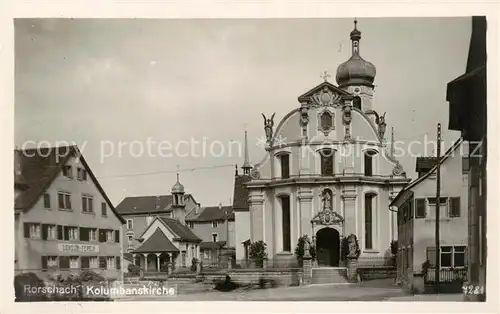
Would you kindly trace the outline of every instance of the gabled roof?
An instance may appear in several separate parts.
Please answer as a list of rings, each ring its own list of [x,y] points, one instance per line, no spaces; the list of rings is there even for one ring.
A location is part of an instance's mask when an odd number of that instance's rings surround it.
[[[389,205],[389,207],[396,206],[395,204],[399,203],[401,198],[408,195],[408,191],[413,188],[420,183],[430,176],[434,172],[435,172],[437,168],[437,163],[434,167],[425,174],[411,182],[407,186],[403,188]],[[446,151],[440,159],[440,164],[444,163],[448,157],[450,157],[455,150],[459,148],[463,141],[463,138],[461,137]]]
[[[157,228],[154,233],[139,246],[133,253],[146,253],[175,252],[179,252],[179,249],[173,245],[171,241],[167,237],[160,228]]]
[[[15,200],[15,210],[26,211],[31,209],[41,196],[50,186],[62,170],[63,167],[71,157],[77,157],[89,175],[92,181],[103,197],[111,210],[122,223],[126,222],[118,213],[100,184],[83,156],[77,146],[63,146],[59,147],[51,147],[20,150],[16,150],[15,153],[19,153],[19,160],[21,171],[21,175],[27,187]]]
[[[234,188],[233,201],[233,212],[244,211],[249,211],[248,197],[249,197],[248,189],[245,187],[245,183],[251,181],[250,176],[244,175],[236,175],[235,178]]]
[[[225,246],[226,245],[226,241],[222,241],[212,242],[209,241],[205,242],[201,242],[200,245],[200,249],[219,249]]]
[[[350,96],[351,94],[344,90],[330,83],[325,81],[297,98],[299,102],[306,101],[308,101],[310,98],[312,96],[319,91],[326,87],[340,95]]]
[[[193,209],[186,217],[186,221],[201,222],[217,221],[221,221],[226,220],[226,215],[228,220],[234,220],[234,214],[233,210],[231,206],[222,206],[220,209],[219,206],[213,206],[209,207],[203,207],[198,209],[198,213],[196,215],[196,209]]]
[[[159,195],[157,196],[147,196],[127,197],[121,201],[119,205],[116,208],[119,213],[123,215],[138,214],[145,214],[159,212],[167,212],[171,211],[173,202],[173,195]],[[186,194],[184,199],[191,198],[195,201],[191,194]]]

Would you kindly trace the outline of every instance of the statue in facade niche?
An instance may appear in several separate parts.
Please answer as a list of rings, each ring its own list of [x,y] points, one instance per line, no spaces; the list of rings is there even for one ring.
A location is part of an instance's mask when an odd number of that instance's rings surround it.
[[[273,134],[274,120],[273,121],[275,114],[274,112],[270,119],[267,119],[265,115],[262,112],[262,115],[264,119],[264,128],[267,140],[267,142],[270,142],[272,138]]]

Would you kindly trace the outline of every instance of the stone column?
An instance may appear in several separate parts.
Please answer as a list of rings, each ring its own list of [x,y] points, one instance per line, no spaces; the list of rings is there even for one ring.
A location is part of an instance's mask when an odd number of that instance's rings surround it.
[[[313,194],[311,190],[307,189],[308,190],[302,189],[298,191],[299,206],[301,223],[300,222],[301,229],[299,232],[299,236],[308,235],[310,239],[314,236],[313,231],[311,225],[311,221],[313,217]]]
[[[160,272],[160,253],[155,253],[155,254],[157,257],[157,271]]]
[[[304,246],[303,267],[303,285],[307,285],[312,283],[312,258],[309,252],[309,246],[307,242],[306,242]]]
[[[148,254],[144,253],[142,253],[142,254],[144,258],[144,271],[146,271],[147,273],[148,269],[148,260],[147,258]]]
[[[359,218],[356,216],[361,214],[356,210],[356,202],[357,194],[355,185],[345,185],[342,191],[342,199],[344,210],[343,236],[346,237],[351,234],[355,234],[359,239],[359,235],[357,233],[357,226]]]
[[[253,231],[252,237],[253,236],[252,242],[258,241],[260,240],[264,240],[264,222],[263,218],[264,210],[264,194],[253,194],[249,196],[250,200],[250,209],[252,213],[251,217],[252,221]]]
[[[354,258],[348,258],[347,260],[348,276],[348,280],[352,282],[357,282],[358,280],[357,272],[358,266],[358,260]]]

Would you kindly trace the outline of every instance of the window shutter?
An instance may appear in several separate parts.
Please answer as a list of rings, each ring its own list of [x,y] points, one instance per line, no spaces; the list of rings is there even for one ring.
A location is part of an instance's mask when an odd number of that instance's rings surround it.
[[[116,243],[120,243],[120,232],[119,230],[115,230],[115,241]]]
[[[107,267],[106,258],[105,256],[100,256],[99,259],[99,268],[104,269],[108,268]]]
[[[67,194],[65,195],[66,203],[66,209],[70,209],[72,208],[71,203],[71,198],[69,194]]]
[[[65,208],[64,203],[64,195],[61,193],[58,194],[58,199],[59,207],[60,209],[64,209]]]
[[[57,238],[58,240],[62,240],[64,239],[63,234],[63,226],[59,225],[57,227]]]
[[[118,270],[122,269],[121,268],[121,259],[118,255],[116,258],[116,263],[115,263],[117,271]]]
[[[70,263],[69,256],[60,256],[59,259],[59,267],[62,269],[69,269]]]
[[[41,225],[42,231],[42,238],[43,240],[47,240],[48,236],[48,228],[49,226],[45,224],[43,224]]]
[[[92,213],[93,213],[93,200],[94,199],[90,198],[88,200],[88,211]]]
[[[419,198],[415,199],[415,218],[425,218],[426,216],[426,208],[425,199],[423,198]]]
[[[104,229],[99,229],[99,242],[106,242],[106,230]]]
[[[105,202],[104,201],[101,205],[101,208],[102,216],[106,216],[107,214],[107,206]]]
[[[29,238],[30,236],[30,224],[28,223],[24,223],[24,236],[25,238]]]
[[[88,269],[90,266],[90,257],[86,256],[82,256],[81,259],[81,268],[84,269]]]
[[[435,247],[427,247],[426,250],[426,257],[428,261],[429,259],[430,265],[431,267],[435,267],[436,255],[436,251]]]
[[[86,197],[82,197],[82,210],[83,212],[87,212],[88,208],[87,210],[87,204]]]
[[[63,230],[64,232],[64,240],[69,240],[69,228],[68,226],[64,226]]]
[[[49,257],[45,256],[41,256],[41,268],[44,270],[48,268],[47,262],[47,258]]]

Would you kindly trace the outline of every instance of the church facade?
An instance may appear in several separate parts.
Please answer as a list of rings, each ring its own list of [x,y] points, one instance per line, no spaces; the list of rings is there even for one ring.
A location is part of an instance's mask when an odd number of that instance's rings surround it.
[[[274,114],[269,117],[264,116],[264,128],[267,141],[263,160],[251,166],[246,152],[243,168],[244,186],[248,195],[248,211],[244,217],[249,226],[250,242],[262,240],[266,243],[268,258],[295,261],[294,253],[299,237],[307,235],[316,248],[318,266],[341,266],[341,239],[352,234],[356,235],[361,249],[360,259],[388,256],[391,241],[397,239],[397,217],[389,209],[389,203],[409,181],[401,165],[393,156],[391,143],[387,140],[385,116],[377,114],[373,103],[375,66],[361,58],[359,47],[361,35],[356,25],[350,35],[352,43],[352,57],[338,67],[336,75],[337,86],[328,82],[326,75],[323,82],[298,98],[298,105],[281,119],[275,128]],[[248,240],[245,246],[237,242],[237,250],[247,250]],[[237,256],[246,256],[247,254],[237,252]]]

